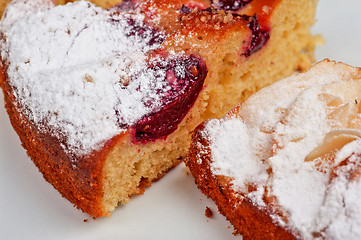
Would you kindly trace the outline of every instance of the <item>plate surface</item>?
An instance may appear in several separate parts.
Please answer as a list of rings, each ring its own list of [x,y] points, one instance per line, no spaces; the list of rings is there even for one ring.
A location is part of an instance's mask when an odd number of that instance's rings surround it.
[[[118,207],[113,213],[111,218],[105,218],[94,220],[74,208],[71,203],[61,197],[51,185],[46,182],[28,157],[21,145],[18,137],[12,128],[4,108],[4,103],[2,91],[0,91],[0,205],[1,209],[0,220],[0,230],[2,239],[146,239],[241,239],[232,235],[233,229],[223,216],[219,214],[214,203],[201,194],[197,188],[192,177],[188,175],[184,165],[180,165],[146,191],[144,195],[134,197],[128,205]],[[361,66],[361,16],[359,12],[361,5],[361,0],[320,0],[317,15],[317,22],[313,29],[313,33],[321,33],[327,41],[324,45],[317,47],[316,52],[317,61],[326,58],[344,62],[354,66]],[[204,213],[207,205],[213,210],[214,215],[212,219],[205,217]]]

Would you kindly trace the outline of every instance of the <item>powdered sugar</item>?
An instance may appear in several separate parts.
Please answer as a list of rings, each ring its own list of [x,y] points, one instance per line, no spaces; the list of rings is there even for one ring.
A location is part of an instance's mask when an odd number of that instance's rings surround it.
[[[271,217],[279,224],[294,230],[295,234],[300,234],[300,238],[311,239],[318,235],[325,238],[345,239],[349,237],[357,240],[361,235],[358,230],[350,230],[359,224],[361,217],[361,212],[357,210],[351,210],[359,204],[354,200],[361,187],[360,181],[356,180],[349,184],[345,184],[346,180],[339,176],[329,185],[332,170],[337,164],[361,149],[359,141],[355,141],[347,145],[336,155],[334,164],[329,163],[322,171],[318,161],[305,161],[306,156],[323,142],[325,135],[334,128],[339,127],[334,121],[329,119],[331,115],[337,115],[329,111],[335,108],[326,106],[326,102],[320,97],[320,93],[336,94],[338,98],[346,102],[354,102],[354,96],[347,89],[338,83],[351,78],[356,70],[344,65],[326,61],[318,64],[308,72],[288,78],[260,91],[223,119],[210,121],[206,126],[204,134],[208,137],[213,159],[212,166],[214,174],[228,176],[233,179],[234,189],[254,202],[261,207],[268,203],[263,201],[269,197],[278,199],[274,206],[278,209]],[[245,188],[245,184],[254,184],[258,186],[257,190],[250,192]],[[347,199],[348,205],[344,206],[338,198]],[[287,221],[276,213],[281,210]],[[338,230],[340,225],[345,227],[342,231]],[[338,213],[328,214],[328,211],[335,211]],[[336,207],[330,203],[335,201]],[[267,170],[273,173],[268,174]],[[345,229],[349,229],[349,234]]]
[[[138,26],[142,26],[142,16],[122,14],[116,15],[87,2],[82,1],[62,6],[53,6],[50,1],[40,0],[17,0],[10,4],[0,24],[0,29],[4,37],[1,43],[1,57],[8,65],[7,73],[15,94],[22,110],[30,120],[38,124],[40,130],[45,131],[49,125],[57,137],[66,139],[65,144],[68,150],[80,154],[86,154],[100,147],[104,141],[126,130],[121,126],[131,125],[146,114],[160,108],[161,104],[158,93],[164,88],[165,70],[147,70],[146,52],[159,46],[159,43],[149,44],[153,35],[152,30],[144,28],[141,36],[136,32],[132,32],[132,27],[129,23],[129,18]]]
[[[361,204],[360,200],[361,196],[361,180],[359,176],[355,178],[350,178],[351,173],[360,172],[360,147],[361,141],[357,140],[344,147],[349,149],[351,148],[355,149],[352,154],[348,155],[350,164],[339,167],[336,171],[338,176],[334,178],[329,185],[323,201],[322,207],[319,209],[317,218],[314,219],[313,224],[315,231],[321,233],[319,238],[336,239],[360,239],[361,235]]]
[[[277,145],[274,149],[274,154],[268,161],[272,168],[273,175],[267,184],[272,188],[272,195],[276,196],[279,204],[287,210],[292,210],[289,218],[292,222],[297,223],[297,227],[303,227],[308,228],[310,223],[310,219],[314,219],[317,212],[321,205],[328,177],[317,171],[313,162],[309,162],[305,163],[304,159],[314,148],[322,142],[324,136],[329,130],[327,119],[325,104],[318,100],[318,94],[319,87],[310,87],[300,93],[289,108],[286,115],[281,122],[277,123],[274,129],[273,137]]]
[[[213,162],[212,167],[213,173],[219,175],[234,176],[238,176],[233,183],[242,191],[246,191],[248,183],[253,184],[257,184],[266,180],[268,175],[266,174],[267,166],[266,165],[256,161],[252,162],[248,160],[256,158],[257,152],[253,151],[254,149],[246,147],[251,144],[250,135],[241,120],[237,119],[219,120],[214,119],[207,124],[206,133],[212,136],[212,145],[211,145],[213,157],[218,160]],[[238,144],[241,142],[246,144]],[[227,139],[227,141],[223,140]]]

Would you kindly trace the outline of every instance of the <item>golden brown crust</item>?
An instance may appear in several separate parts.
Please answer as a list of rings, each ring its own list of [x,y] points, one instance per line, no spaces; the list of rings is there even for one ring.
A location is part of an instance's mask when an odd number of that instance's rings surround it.
[[[23,146],[27,151],[27,153],[47,181],[53,185],[61,194],[80,209],[95,217],[99,217],[108,214],[102,210],[102,168],[106,154],[109,150],[111,146],[106,146],[101,152],[95,152],[88,156],[78,160],[75,164],[72,164],[71,157],[61,148],[59,140],[49,135],[40,133],[36,126],[27,119],[19,109],[18,104],[10,86],[7,81],[6,66],[0,68],[1,74],[1,85],[5,99],[5,107],[9,115],[10,120],[13,127],[19,136]]]
[[[36,126],[27,119],[20,110],[18,104],[10,86],[7,81],[6,66],[0,60],[0,86],[3,90],[5,103],[5,107],[9,115],[10,120],[13,127],[19,136],[23,147],[27,150],[27,153],[47,181],[53,185],[61,194],[80,209],[95,217],[107,215],[109,214],[103,210],[102,203],[103,194],[102,185],[102,169],[106,154],[109,150],[111,146],[107,146],[101,152],[95,152],[88,156],[78,160],[76,164],[72,164],[71,157],[61,148],[59,140],[53,137],[49,134],[44,134],[40,133]],[[4,1],[0,6],[0,17],[6,6],[9,1]]]
[[[68,155],[61,146],[59,140],[53,137],[49,134],[40,133],[36,126],[27,119],[19,109],[15,96],[12,94],[12,90],[7,81],[6,71],[1,63],[0,68],[0,86],[3,90],[5,101],[5,107],[9,115],[10,120],[13,127],[19,136],[23,147],[27,150],[28,155],[43,175],[44,179],[54,186],[61,194],[65,198],[66,198],[78,208],[96,218],[109,215],[109,213],[104,209],[103,202],[103,172],[103,167],[108,154],[113,148],[116,145],[124,139],[125,135],[119,135],[112,138],[100,151],[92,153],[82,158]],[[177,159],[172,166],[165,171],[159,173],[156,178],[151,181],[147,179],[142,179],[135,194],[143,194],[146,188],[150,186],[152,182],[158,181],[162,177],[181,162],[181,159]]]
[[[9,0],[1,0],[0,3],[0,19],[6,7],[6,5],[11,1]]]
[[[290,232],[283,228],[274,224],[267,210],[268,209],[261,209],[253,204],[249,199],[238,194],[232,189],[231,180],[225,177],[214,176],[211,170],[211,152],[208,140],[202,136],[201,132],[205,125],[203,122],[195,131],[192,137],[193,142],[191,145],[188,158],[184,160],[186,165],[189,168],[199,189],[208,197],[212,199],[217,204],[220,213],[224,215],[231,222],[235,229],[235,234],[242,233],[243,239],[251,239],[255,240],[260,239],[286,239],[297,239]]]

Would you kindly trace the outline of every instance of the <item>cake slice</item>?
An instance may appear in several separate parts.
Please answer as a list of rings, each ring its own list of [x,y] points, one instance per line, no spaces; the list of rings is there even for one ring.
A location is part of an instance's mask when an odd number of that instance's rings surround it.
[[[222,119],[212,119],[200,125],[194,133],[189,156],[185,161],[192,173],[199,188],[216,202],[220,211],[233,225],[236,232],[242,234],[245,239],[361,239],[361,202],[359,201],[361,189],[361,113],[360,109],[361,69],[338,63],[325,60],[314,66],[306,72],[294,75],[259,91],[243,103],[239,104]]]
[[[312,51],[315,39],[310,33],[315,11],[316,1],[295,2],[290,0],[266,2],[255,0],[239,9],[228,12],[211,2],[199,1],[173,1],[166,4],[162,1],[127,1],[110,9],[103,9],[89,2],[82,1],[56,6],[49,0],[14,0],[9,4],[0,24],[1,76],[0,84],[4,92],[6,108],[12,124],[28,154],[47,180],[65,197],[83,211],[95,217],[107,216],[119,203],[127,203],[131,195],[143,193],[144,189],[178,164],[187,153],[190,143],[190,134],[197,125],[211,117],[218,117],[227,112],[235,104],[261,88],[308,65],[312,60]]]

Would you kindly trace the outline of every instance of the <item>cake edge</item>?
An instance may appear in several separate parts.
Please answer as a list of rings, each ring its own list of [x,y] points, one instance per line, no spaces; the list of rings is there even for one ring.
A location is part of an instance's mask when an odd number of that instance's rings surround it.
[[[244,240],[251,239],[296,239],[294,235],[289,231],[275,224],[269,214],[269,209],[260,209],[252,203],[252,201],[246,197],[242,197],[232,189],[232,185],[226,176],[216,176],[212,173],[211,166],[211,152],[209,140],[202,136],[201,132],[205,127],[206,121],[197,127],[193,134],[192,139],[193,141],[190,148],[188,157],[184,161],[185,164],[191,172],[197,186],[207,197],[212,199],[216,204],[220,213],[225,216],[228,221],[234,226],[234,235],[242,234]],[[197,161],[197,159],[201,159],[201,161]]]

